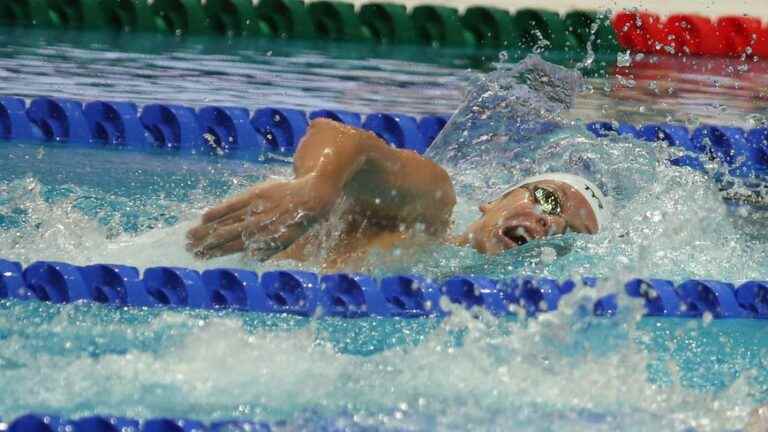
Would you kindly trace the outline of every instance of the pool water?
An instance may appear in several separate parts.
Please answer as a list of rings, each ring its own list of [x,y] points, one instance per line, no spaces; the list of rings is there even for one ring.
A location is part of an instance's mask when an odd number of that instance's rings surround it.
[[[559,311],[530,319],[498,319],[457,310],[446,320],[323,320],[226,312],[120,310],[96,305],[58,305],[8,301],[0,303],[0,387],[14,389],[13,396],[0,398],[0,418],[10,418],[31,411],[77,416],[104,413],[139,417],[174,416],[211,420],[237,417],[268,420],[287,430],[327,428],[421,430],[479,429],[557,431],[735,430],[745,423],[748,410],[768,399],[767,338],[763,321],[641,319],[642,306],[623,296],[620,316],[609,319],[591,317],[585,311],[598,296],[618,291],[623,280],[638,275],[678,279],[694,277],[736,281],[764,278],[768,255],[764,214],[745,207],[728,208],[710,177],[665,163],[675,151],[624,137],[597,139],[583,131],[584,121],[609,118],[639,122],[669,120],[755,126],[763,123],[759,64],[695,64],[648,58],[617,58],[619,65],[633,64],[637,73],[587,79],[534,59],[530,70],[471,58],[466,53],[429,50],[411,54],[380,50],[353,55],[343,46],[214,44],[210,41],[84,39],[61,33],[0,34],[0,93],[30,97],[40,95],[182,103],[197,107],[210,104],[338,108],[361,112],[398,111],[416,115],[459,112],[428,154],[452,172],[460,197],[455,216],[456,231],[476,217],[476,205],[536,168],[588,170],[609,192],[614,213],[610,228],[596,236],[566,235],[490,258],[449,246],[373,255],[362,270],[378,275],[410,271],[438,278],[457,273],[478,273],[498,277],[531,274],[562,278],[587,273],[605,278],[597,289],[582,289],[565,299]],[[254,163],[210,157],[4,142],[0,148],[0,248],[2,257],[28,263],[41,259],[77,263],[113,262],[138,266],[243,267],[258,270],[289,267],[316,268],[291,262],[257,263],[237,255],[204,262],[195,260],[183,250],[183,234],[206,206],[263,178],[289,176],[291,166],[283,161]],[[521,134],[519,126],[533,119],[556,123],[546,134]],[[507,78],[535,69],[536,85],[520,86]],[[469,67],[499,70],[481,77]]]
[[[350,425],[352,430],[362,430],[364,426],[411,430],[499,429],[510,430],[680,430],[693,425],[702,430],[730,430],[742,424],[746,411],[768,383],[763,358],[768,345],[762,323],[755,321],[638,320],[634,313],[613,319],[592,319],[578,313],[578,302],[542,319],[525,323],[479,319],[457,311],[449,320],[314,320],[229,313],[116,310],[94,305],[54,305],[16,302],[3,304],[0,326],[2,341],[0,385],[14,389],[14,397],[1,399],[0,408],[7,418],[31,410],[78,416],[102,412],[140,417],[173,416],[218,419],[235,417],[285,421],[288,431],[319,424]]]

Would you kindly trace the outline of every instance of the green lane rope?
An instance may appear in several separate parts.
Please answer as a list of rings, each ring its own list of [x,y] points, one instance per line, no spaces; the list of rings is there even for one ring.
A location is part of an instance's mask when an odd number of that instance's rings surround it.
[[[576,44],[575,39],[571,34],[567,32],[563,21],[557,13],[550,11],[538,9],[521,9],[516,12],[514,16],[514,24],[521,34],[520,42],[520,46],[525,48],[542,50],[547,49],[564,51]]]
[[[261,0],[256,7],[256,18],[262,34],[280,38],[311,39],[315,37],[315,32],[312,20],[302,0]]]
[[[155,31],[154,14],[149,4],[143,1],[123,0],[101,0],[99,6],[103,13],[105,21],[105,26],[119,32],[148,32]]]
[[[104,29],[120,32],[155,32],[185,35],[219,34],[230,37],[248,36],[293,39],[368,42],[383,44],[418,45],[464,48],[513,49],[518,48],[571,52],[583,56],[587,42],[591,40],[594,51],[609,54],[617,52],[618,46],[609,19],[589,11],[573,11],[563,16],[543,9],[523,9],[513,13],[499,8],[478,6],[468,8],[463,14],[451,7],[432,5],[418,6],[409,11],[404,5],[386,2],[375,2],[363,5],[357,11],[353,3],[337,0],[320,0],[306,4],[301,0],[261,0],[254,6],[251,0],[0,0],[0,25],[10,26],[73,29]]]
[[[455,8],[440,6],[424,5],[416,7],[412,10],[411,17],[415,25],[417,37],[422,43],[433,46],[462,47],[474,46],[476,43],[474,36],[462,26],[459,11]]]
[[[471,7],[466,10],[461,20],[464,27],[472,33],[479,45],[495,48],[500,48],[515,47],[519,43],[520,35],[518,28],[514,25],[512,17],[509,12],[504,10],[490,7]]]
[[[600,15],[592,11],[575,10],[567,13],[563,18],[565,29],[569,34],[573,35],[577,47],[583,49],[592,38],[592,49],[597,52],[619,52],[619,46],[616,40],[613,29],[611,25],[611,18],[606,15]]]
[[[310,3],[308,9],[311,18],[317,35],[321,39],[340,41],[359,41],[372,38],[363,28],[362,24],[355,11],[354,5],[346,2],[338,1],[321,0]]]
[[[209,21],[203,8],[202,3],[198,0],[155,0],[152,4],[152,8],[155,14],[155,23],[158,29],[165,32],[178,35],[185,34],[196,35],[209,33],[211,29],[208,25]]]
[[[208,25],[211,30],[216,33],[228,36],[258,36],[262,34],[255,17],[255,12],[251,0],[206,0],[204,11],[208,18]]]
[[[407,8],[403,5],[388,3],[371,3],[362,6],[359,12],[360,20],[366,31],[374,41],[384,44],[412,44],[416,43],[416,32],[413,22],[408,14]]]

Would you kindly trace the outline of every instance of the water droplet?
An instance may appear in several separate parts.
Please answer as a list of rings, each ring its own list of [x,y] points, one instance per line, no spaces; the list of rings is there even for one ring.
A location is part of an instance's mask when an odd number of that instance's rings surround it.
[[[543,262],[549,264],[553,262],[554,262],[557,257],[557,252],[552,248],[548,247],[544,247],[541,251],[541,258]]]
[[[625,51],[627,52],[618,52],[617,55],[617,66],[622,67],[627,67],[631,65],[631,56],[630,51]]]

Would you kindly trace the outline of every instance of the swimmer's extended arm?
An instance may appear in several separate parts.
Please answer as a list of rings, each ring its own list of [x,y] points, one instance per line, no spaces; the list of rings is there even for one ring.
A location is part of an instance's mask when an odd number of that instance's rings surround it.
[[[305,233],[312,224],[325,217],[340,197],[347,196],[354,200],[356,210],[364,217],[390,224],[394,223],[409,226],[422,223],[428,232],[439,236],[447,229],[455,200],[455,194],[448,174],[435,163],[412,152],[393,148],[372,133],[325,119],[317,119],[312,122],[294,157],[294,180],[262,183],[206,212],[200,225],[188,231],[189,247],[202,257],[220,256],[243,251],[247,240],[254,255],[267,258],[284,249]]]

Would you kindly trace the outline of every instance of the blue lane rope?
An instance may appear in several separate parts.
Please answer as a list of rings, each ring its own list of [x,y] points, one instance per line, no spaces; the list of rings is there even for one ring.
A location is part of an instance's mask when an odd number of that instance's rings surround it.
[[[153,418],[145,420],[114,416],[91,416],[72,420],[53,415],[41,414],[26,414],[11,421],[4,430],[11,432],[270,432],[274,429],[269,423],[262,421],[238,420],[228,420],[206,423],[196,420],[180,418]],[[276,422],[275,429],[280,430],[286,429],[280,422]],[[696,432],[695,428],[686,428],[685,432]],[[320,428],[320,430],[338,430],[334,428]],[[6,424],[0,422],[0,426],[6,426]]]
[[[748,130],[730,126],[702,125],[691,131],[683,125],[672,123],[651,123],[636,127],[628,123],[600,121],[587,124],[587,129],[597,137],[606,137],[614,134],[629,135],[641,140],[652,142],[664,142],[673,147],[678,147],[687,152],[686,154],[671,160],[672,165],[684,166],[701,171],[705,170],[702,159],[718,160],[730,168],[728,174],[738,178],[758,178],[765,180],[768,176],[768,127],[761,127]]]
[[[172,418],[155,418],[141,421],[131,418],[108,416],[94,416],[71,420],[52,415],[40,414],[26,414],[15,419],[7,425],[7,432],[123,432],[128,431],[143,432],[268,432],[272,430],[269,423],[243,420],[220,421],[207,424],[196,420]]]
[[[165,148],[187,153],[223,155],[237,159],[260,160],[266,152],[289,155],[294,152],[311,119],[322,117],[370,130],[394,146],[424,153],[448,121],[448,115],[431,115],[420,118],[398,113],[374,113],[364,116],[349,111],[321,109],[307,113],[296,109],[273,107],[259,108],[251,114],[246,107],[207,106],[198,110],[173,104],[149,104],[140,109],[133,102],[94,101],[84,104],[74,100],[52,97],[37,97],[28,104],[21,98],[0,96],[0,140],[14,140],[55,142],[96,147],[122,147],[138,149]],[[702,125],[692,131],[683,125],[670,123],[651,123],[637,127],[628,123],[599,121],[586,124],[587,130],[598,137],[627,134],[644,141],[655,142],[660,141],[687,151],[686,155],[672,159],[671,164],[699,170],[705,169],[702,159],[717,159],[730,167],[729,175],[739,178],[768,178],[768,126],[747,130],[731,126]]]
[[[37,261],[24,268],[17,262],[0,260],[0,298],[65,303],[88,301],[117,306],[207,309],[230,309],[255,312],[289,314],[310,317],[327,316],[349,318],[373,317],[392,318],[415,318],[449,314],[441,305],[441,297],[469,309],[479,307],[496,316],[512,315],[523,311],[529,316],[556,310],[561,300],[579,285],[591,290],[601,281],[587,276],[580,281],[527,277],[499,280],[480,276],[458,275],[439,281],[412,274],[387,276],[380,279],[357,273],[318,274],[294,270],[275,270],[259,274],[243,269],[219,268],[199,271],[177,267],[152,267],[144,270],[142,276],[136,267],[110,264],[78,266],[61,262]],[[738,285],[721,281],[690,279],[680,283],[659,279],[632,279],[624,285],[626,296],[644,299],[645,315],[650,316],[699,318],[708,313],[715,318],[753,318],[768,319],[768,281],[748,281]],[[597,298],[588,313],[598,316],[616,315],[619,307],[617,294]]]

